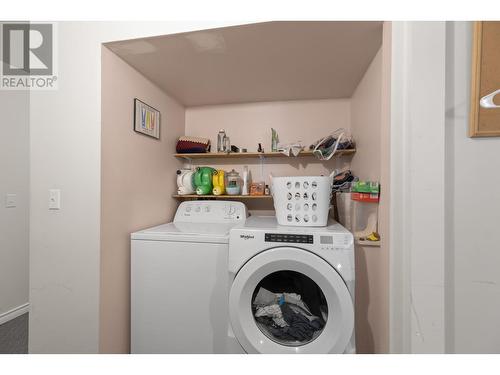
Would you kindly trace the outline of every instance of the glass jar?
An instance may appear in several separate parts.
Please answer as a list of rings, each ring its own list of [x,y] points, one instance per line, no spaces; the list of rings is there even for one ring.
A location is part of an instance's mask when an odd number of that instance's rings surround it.
[[[239,195],[241,192],[241,181],[239,173],[232,169],[231,172],[227,173],[226,176],[226,193],[229,195]]]

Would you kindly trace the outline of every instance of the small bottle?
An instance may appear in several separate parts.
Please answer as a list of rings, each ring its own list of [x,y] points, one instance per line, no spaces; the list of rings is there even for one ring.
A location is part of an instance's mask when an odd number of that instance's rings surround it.
[[[217,152],[224,152],[225,142],[226,134],[224,129],[220,129],[217,139]]]
[[[266,184],[265,186],[264,193],[265,195],[269,195],[270,193],[269,185]]]

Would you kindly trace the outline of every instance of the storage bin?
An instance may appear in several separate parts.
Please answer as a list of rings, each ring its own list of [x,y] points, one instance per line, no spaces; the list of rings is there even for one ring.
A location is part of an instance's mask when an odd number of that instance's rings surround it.
[[[293,176],[288,177],[271,177],[271,192],[273,197],[277,220],[280,225],[299,226],[326,226],[328,222],[328,217],[332,191],[333,176]]]

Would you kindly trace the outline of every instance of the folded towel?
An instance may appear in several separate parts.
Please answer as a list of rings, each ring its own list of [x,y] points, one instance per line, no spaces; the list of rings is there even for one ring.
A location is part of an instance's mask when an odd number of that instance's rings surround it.
[[[210,151],[210,140],[206,138],[195,137],[185,136],[181,136],[177,142],[176,149],[176,153],[205,153]]]

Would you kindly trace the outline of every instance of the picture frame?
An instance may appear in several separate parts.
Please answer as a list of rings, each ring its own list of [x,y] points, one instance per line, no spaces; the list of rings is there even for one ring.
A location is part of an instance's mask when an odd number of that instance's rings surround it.
[[[161,115],[159,111],[151,106],[137,98],[134,98],[134,122],[133,126],[135,132],[160,140]]]
[[[472,66],[471,79],[471,95],[470,110],[469,137],[496,137],[500,136],[500,105],[495,104],[500,103],[500,95],[498,95],[495,103],[494,98],[500,91],[500,51],[497,46],[500,42],[500,22],[490,21],[476,21],[473,26]]]

